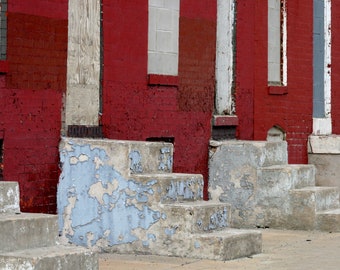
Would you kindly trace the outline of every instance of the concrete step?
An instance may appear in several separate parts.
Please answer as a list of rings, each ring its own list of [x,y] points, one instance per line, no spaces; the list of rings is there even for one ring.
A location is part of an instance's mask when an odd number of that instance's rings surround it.
[[[294,189],[290,191],[290,204],[292,211],[292,215],[290,223],[293,229],[298,229],[307,230],[316,229],[317,225],[317,220],[316,216],[318,212],[339,208],[339,190],[335,187],[307,187],[299,189]]]
[[[209,233],[188,235],[188,236],[181,239],[177,239],[176,243],[172,243],[168,248],[168,254],[174,256],[187,257],[191,258],[215,260],[220,260],[222,261],[235,259],[249,256],[263,252],[262,251],[262,235],[260,231],[231,229],[225,229],[223,230]]]
[[[49,269],[58,270],[94,270],[99,269],[98,262],[98,255],[86,249],[78,247],[57,245],[49,247],[22,250],[4,253],[0,254],[0,269],[17,270],[21,270],[25,269],[30,270],[45,270]]]
[[[229,203],[244,212],[248,211],[253,212],[251,208],[256,204],[256,197],[255,195],[258,190],[257,185],[258,169],[262,167],[266,167],[278,165],[287,165],[287,144],[285,141],[281,142],[249,141],[235,141],[231,140],[219,142],[211,141],[210,146],[209,171],[209,193],[212,200],[225,202]],[[238,219],[242,219],[241,223],[244,223],[243,217],[247,218],[240,213]]]
[[[324,211],[317,212],[316,219],[317,217],[317,228],[315,228],[322,231],[335,232],[340,232],[340,208],[336,208],[338,209],[335,209]]]
[[[184,202],[180,203],[168,204],[163,205],[167,218],[170,222],[168,229],[177,228],[175,230],[190,233],[207,232],[222,229],[227,227],[230,225],[231,213],[231,206],[224,203],[217,203],[209,201],[197,201],[195,202]]]
[[[19,199],[19,187],[17,182],[1,181],[0,182],[0,213],[13,213],[20,212]]]
[[[275,165],[283,165],[288,163],[287,149],[287,145],[286,141],[277,142],[259,141],[226,140],[228,141],[210,141],[211,158],[213,158],[215,162],[220,159],[226,166],[231,162],[229,166],[233,167],[233,165],[240,166],[247,164],[254,167],[263,167]]]
[[[16,250],[43,247],[55,245],[57,239],[58,233],[57,216],[55,215],[36,214],[24,213],[18,214],[0,214],[0,252],[7,252]]]
[[[264,188],[265,189],[269,187],[271,193],[273,189],[278,188],[283,190],[296,189],[315,185],[315,167],[312,165],[286,165],[276,165],[267,167],[263,167],[258,169],[258,177],[257,182],[260,189]]]
[[[144,173],[167,173],[172,172],[173,160],[173,147],[172,143],[156,142],[128,141],[101,139],[75,138],[71,138],[63,137],[59,147],[61,161],[63,165],[63,172],[67,177],[68,173],[68,169],[70,165],[80,165],[84,166],[89,163],[88,167],[94,170],[101,170],[107,166],[112,168],[125,178],[128,178],[130,175]],[[95,164],[95,169],[91,165]]]
[[[153,191],[152,194],[147,195],[152,197],[152,201],[156,203],[160,202],[164,203],[169,202],[192,201],[201,200],[203,195],[203,176],[199,174],[168,173],[164,173],[160,174],[137,174],[132,176],[133,180],[140,183],[145,186],[146,185],[151,186]]]

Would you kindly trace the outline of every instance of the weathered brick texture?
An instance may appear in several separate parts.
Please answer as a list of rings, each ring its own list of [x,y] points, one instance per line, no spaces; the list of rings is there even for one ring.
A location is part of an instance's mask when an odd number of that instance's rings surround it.
[[[214,72],[216,17],[216,2],[207,0],[201,1],[181,1],[180,14],[179,63],[178,86],[171,85],[167,86],[148,85],[147,66],[148,16],[147,12],[148,6],[147,1],[121,1],[118,8],[115,2],[104,0],[104,59],[103,132],[106,137],[117,139],[125,139],[144,140],[148,138],[173,137],[175,144],[174,171],[181,172],[202,173],[207,176],[208,143],[210,136],[210,125],[214,102]]]
[[[313,7],[312,2],[307,0],[287,1],[288,41],[288,77],[287,94],[281,95],[272,95],[268,94],[267,73],[267,1],[250,1],[242,0],[237,2],[237,39],[236,44],[237,48],[236,69],[236,109],[240,122],[238,129],[238,139],[249,139],[262,140],[266,139],[267,132],[273,125],[280,125],[287,133],[289,163],[307,163],[307,140],[312,131],[312,93],[313,89],[312,60]]]
[[[0,128],[3,132],[4,146],[4,179],[20,182],[21,200],[21,211],[54,213],[56,209],[56,189],[58,181],[58,165],[59,161],[58,146],[60,136],[61,120],[62,97],[66,87],[67,28],[67,0],[53,0],[23,1],[13,0],[8,3],[8,34],[7,39],[8,47],[7,54],[8,72],[0,75]]]

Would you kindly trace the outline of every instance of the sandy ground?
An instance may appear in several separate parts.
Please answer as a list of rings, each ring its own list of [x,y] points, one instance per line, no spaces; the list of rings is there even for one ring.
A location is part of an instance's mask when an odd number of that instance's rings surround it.
[[[310,232],[296,231],[269,230],[261,230],[263,234],[263,253],[251,257],[224,262],[220,261],[202,260],[186,258],[165,257],[161,256],[131,255],[105,254],[100,254],[99,270],[111,270],[115,269],[124,270],[153,270],[168,270],[179,269],[184,270],[188,269],[203,270],[221,269],[246,270],[263,270],[282,269],[286,270],[291,269],[302,270],[306,269],[311,270],[340,270],[340,233]]]

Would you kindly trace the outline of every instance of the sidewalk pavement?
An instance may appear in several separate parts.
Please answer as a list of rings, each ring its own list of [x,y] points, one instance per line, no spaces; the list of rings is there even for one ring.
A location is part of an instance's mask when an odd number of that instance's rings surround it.
[[[100,254],[99,269],[102,270],[138,270],[186,270],[190,269],[201,270],[226,269],[241,270],[303,270],[305,269],[340,270],[340,233],[336,233],[296,231],[287,231],[266,229],[262,230],[263,240],[263,253],[249,257],[225,262],[221,261],[201,260],[197,259],[168,257],[161,256],[137,255]]]

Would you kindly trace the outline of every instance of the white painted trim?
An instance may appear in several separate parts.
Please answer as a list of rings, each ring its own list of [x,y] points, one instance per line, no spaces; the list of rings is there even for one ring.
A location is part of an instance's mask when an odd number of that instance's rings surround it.
[[[340,136],[336,135],[324,136],[319,136],[311,135],[313,136],[309,136],[308,151],[308,153],[313,154],[340,154]]]
[[[326,0],[324,1],[325,17],[324,15],[325,20],[324,27],[325,40],[325,44],[324,51],[325,49],[324,70],[324,89],[325,101],[324,99],[325,105],[325,114],[326,118],[331,116],[331,0]]]
[[[283,18],[282,25],[282,58],[283,64],[282,69],[283,67],[282,73],[283,71],[282,78],[282,84],[283,86],[287,86],[287,80],[288,75],[287,60],[287,17],[286,0],[285,0],[283,4],[282,14]]]
[[[234,110],[232,102],[233,67],[233,48],[234,14],[235,7],[234,0],[217,0],[217,21],[216,44],[216,65],[215,69],[216,83],[216,110],[217,114],[233,114]]]
[[[313,118],[313,135],[328,135],[332,134],[332,120],[329,116],[328,118]]]
[[[332,39],[331,30],[331,0],[324,0],[324,33],[325,37],[324,52],[324,95],[325,118],[313,118],[313,135],[328,135],[332,134],[331,108],[331,37]]]

